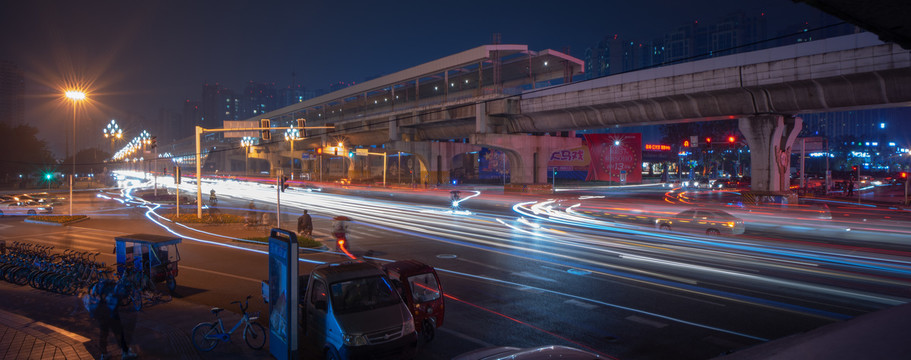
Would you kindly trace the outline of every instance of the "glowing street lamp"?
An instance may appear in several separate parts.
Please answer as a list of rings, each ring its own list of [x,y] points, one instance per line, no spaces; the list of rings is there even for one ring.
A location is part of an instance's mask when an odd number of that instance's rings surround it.
[[[113,154],[114,148],[114,142],[122,138],[123,131],[119,126],[113,118],[110,123],[103,129],[103,133],[105,138],[111,138],[111,151]]]
[[[73,185],[76,172],[75,160],[76,154],[76,127],[77,101],[83,100],[86,98],[86,94],[81,91],[71,90],[65,92],[65,96],[73,101],[73,143],[72,148],[73,152],[72,165],[72,173],[70,178],[69,201],[69,215],[73,216]]]
[[[254,137],[244,136],[241,141],[241,146],[245,148],[245,175],[248,175],[249,161],[249,152],[254,143]]]
[[[300,133],[299,129],[295,129],[293,124],[290,129],[286,129],[284,137],[285,137],[285,140],[290,142],[290,148],[291,152],[290,156],[291,174],[291,179],[295,178],[294,177],[294,141],[302,139],[299,135]]]
[[[612,173],[613,171],[612,160],[612,152],[614,147],[620,145],[620,141],[621,140],[617,139],[613,141],[613,145],[611,147],[610,145],[609,154],[609,180],[612,184],[613,180],[613,176]]]

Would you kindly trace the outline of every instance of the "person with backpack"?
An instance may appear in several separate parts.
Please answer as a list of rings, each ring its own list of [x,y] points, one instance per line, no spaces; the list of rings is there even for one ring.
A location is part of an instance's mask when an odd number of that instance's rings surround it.
[[[99,345],[100,359],[109,359],[111,358],[107,351],[107,345],[108,335],[113,332],[115,338],[119,336],[119,342],[122,352],[122,359],[134,359],[138,356],[131,351],[127,342],[122,319],[121,319],[119,310],[121,301],[126,295],[126,288],[119,286],[113,282],[105,282],[97,284],[90,295],[91,298],[87,306],[91,316],[97,321],[100,329]]]

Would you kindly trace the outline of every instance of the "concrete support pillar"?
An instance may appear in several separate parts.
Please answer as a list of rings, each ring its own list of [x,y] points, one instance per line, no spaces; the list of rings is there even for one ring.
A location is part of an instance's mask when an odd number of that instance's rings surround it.
[[[489,117],[487,113],[487,106],[486,102],[480,102],[476,104],[475,114],[476,126],[475,132],[481,134],[490,133]]]
[[[739,119],[739,128],[750,148],[751,164],[751,191],[785,192],[789,190],[790,180],[790,169],[791,147],[802,127],[802,119],[798,117],[787,117],[780,115],[757,115]]]
[[[410,141],[396,141],[391,143],[386,144],[387,151],[399,151],[413,155],[419,160],[420,180],[415,180],[424,185],[428,184],[435,185],[438,183],[443,184],[447,184],[452,180],[450,174],[452,162],[452,158],[458,154],[466,153],[480,150],[479,146],[464,143],[450,142]]]
[[[578,147],[582,145],[582,140],[578,138],[554,137],[548,136],[513,135],[501,134],[475,134],[470,137],[470,142],[475,145],[500,149],[506,152],[509,160],[511,183],[526,185],[547,183],[547,162],[554,151]]]
[[[392,116],[388,119],[390,120],[388,124],[389,128],[388,132],[389,136],[388,141],[396,141],[401,140],[401,136],[399,130],[398,122],[396,116]]]

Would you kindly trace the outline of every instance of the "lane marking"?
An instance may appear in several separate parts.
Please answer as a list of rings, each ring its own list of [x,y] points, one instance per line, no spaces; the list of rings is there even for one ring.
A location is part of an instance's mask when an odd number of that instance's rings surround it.
[[[644,318],[636,315],[632,315],[625,318],[634,322],[650,326],[657,328],[663,328],[669,325],[663,322],[658,321]]]
[[[516,276],[532,279],[544,281],[549,282],[558,282],[557,280],[533,274],[527,271],[523,271],[521,272],[513,272],[512,274]]]
[[[489,343],[484,341],[450,329],[441,327],[437,329],[437,331],[446,333],[479,345],[479,347],[492,347],[496,345]]]
[[[181,265],[180,268],[181,270],[188,269],[207,273],[217,275],[224,276],[256,283],[261,283],[263,279],[255,279],[241,276],[237,275],[224,273],[211,270],[204,269]]]
[[[564,304],[567,304],[576,306],[591,310],[597,309],[599,306],[595,304],[574,299],[572,299],[564,301]]]

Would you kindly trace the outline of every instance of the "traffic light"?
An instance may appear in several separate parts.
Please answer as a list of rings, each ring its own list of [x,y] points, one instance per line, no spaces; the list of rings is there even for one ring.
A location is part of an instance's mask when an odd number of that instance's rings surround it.
[[[320,155],[322,154],[323,150],[322,148],[317,148],[317,154]]]
[[[286,182],[290,179],[286,176],[282,176],[281,179],[281,192],[284,192],[290,185]]]
[[[338,154],[338,147],[334,147],[334,155],[337,156]]]
[[[150,148],[155,149],[157,146],[157,136],[153,136],[152,135],[151,140]]]
[[[728,138],[728,142],[732,144],[735,143],[736,139],[734,136],[729,136]]]
[[[297,122],[297,127],[302,129],[306,127],[306,119],[301,118],[296,120]]]
[[[908,176],[907,172],[901,172],[901,178],[907,178],[907,174]]]
[[[711,139],[712,138],[708,137],[706,139],[706,144],[710,144],[711,143]]]
[[[176,184],[180,184],[181,182],[181,172],[179,167],[175,167],[174,175],[175,173],[174,179],[174,183]]]
[[[45,179],[47,180],[51,180],[53,175],[51,174],[53,173],[49,173],[45,174]]]
[[[270,119],[261,119],[261,123],[260,127],[263,128],[267,128],[262,130],[261,131],[261,139],[264,141],[270,141],[271,139],[271,130],[269,130],[270,126]]]
[[[858,167],[857,169],[857,166],[852,166],[852,171],[857,171]]]
[[[683,146],[686,147],[690,147],[690,142],[689,140],[685,140]]]

